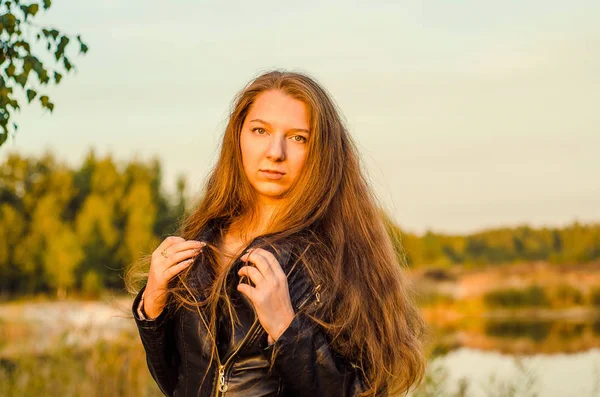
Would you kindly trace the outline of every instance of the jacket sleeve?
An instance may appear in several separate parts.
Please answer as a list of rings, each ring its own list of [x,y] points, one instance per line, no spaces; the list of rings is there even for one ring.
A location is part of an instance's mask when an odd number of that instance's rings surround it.
[[[178,378],[178,366],[180,358],[174,344],[174,336],[173,321],[168,304],[157,318],[150,320],[140,318],[137,311],[142,295],[145,289],[145,286],[138,294],[134,300],[132,307],[133,314],[143,346],[145,350],[147,364],[151,374],[162,392],[167,396],[172,396],[176,386]]]
[[[354,365],[333,350],[323,332],[311,319],[302,312],[298,312],[288,327],[275,343],[263,348],[263,353],[271,362],[274,370],[281,378],[286,396],[305,396],[316,397],[320,396],[335,397],[343,397],[357,396],[366,389],[359,370],[355,369]]]

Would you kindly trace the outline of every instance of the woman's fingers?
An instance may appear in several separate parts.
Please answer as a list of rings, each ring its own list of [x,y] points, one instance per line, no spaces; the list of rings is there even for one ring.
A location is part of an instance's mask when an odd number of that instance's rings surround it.
[[[180,251],[174,254],[169,256],[166,260],[167,266],[165,271],[172,266],[180,262],[191,258],[195,258],[202,250],[202,248],[187,249],[189,250]]]
[[[195,249],[199,249],[206,245],[204,242],[193,240],[186,240],[176,236],[168,236],[163,242],[154,252],[153,255],[160,255],[159,259],[160,258],[170,259],[174,256],[173,261],[176,262],[180,261],[183,257],[181,255],[177,256],[177,254],[183,251]],[[165,244],[168,241],[173,242],[169,244]],[[164,247],[165,248],[161,249],[164,243]],[[166,254],[166,258],[163,254],[164,253]]]
[[[251,250],[243,255],[240,259],[245,262],[249,262],[253,263],[260,272],[265,279],[271,279],[275,278],[275,273],[273,268],[279,265],[277,261],[273,255],[269,252],[263,249],[257,248]]]
[[[287,279],[279,263],[273,254],[263,249],[257,248],[248,252],[241,257],[241,260],[249,264],[242,267],[238,272],[239,275],[249,277],[256,287],[252,288],[249,284],[241,283],[237,286],[249,286],[252,290],[242,287],[246,294],[255,304],[259,301],[278,295],[282,291],[288,294],[287,283]],[[251,263],[256,266],[250,266]]]
[[[194,240],[186,240],[177,236],[169,236],[159,245],[152,255],[148,284],[163,287],[178,273],[193,263],[196,258],[206,243]]]
[[[250,300],[263,327],[272,340],[276,340],[291,322],[295,314],[292,306],[287,283],[287,279],[276,257],[270,252],[260,248],[256,248],[245,254],[240,258],[246,262],[250,262],[256,266],[244,266],[239,270],[238,274],[249,277],[255,283],[254,287],[245,283],[239,283],[237,287],[238,291]]]
[[[155,250],[152,254],[159,254],[165,250],[167,250],[172,246],[175,244],[186,241],[186,240],[181,237],[177,236],[167,236]]]
[[[246,276],[250,278],[254,285],[258,286],[262,284],[265,280],[264,276],[263,276],[259,270],[254,267],[250,266],[244,266],[238,271],[238,275],[242,276]]]
[[[195,258],[192,258],[178,263],[168,268],[165,272],[165,277],[169,280],[174,277],[174,276],[188,267],[194,262]]]
[[[237,290],[247,296],[250,301],[254,303],[255,302],[255,298],[257,291],[254,287],[252,287],[247,284],[241,283],[237,285]]]

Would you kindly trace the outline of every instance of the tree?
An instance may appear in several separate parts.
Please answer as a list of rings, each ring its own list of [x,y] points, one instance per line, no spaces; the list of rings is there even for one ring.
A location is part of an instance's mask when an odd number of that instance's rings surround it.
[[[75,68],[67,54],[67,47],[71,48],[75,42],[74,38],[63,33],[56,29],[42,27],[32,22],[40,8],[47,9],[51,6],[51,0],[32,0],[26,1],[14,0],[10,1],[0,0],[0,146],[6,141],[11,130],[16,131],[18,127],[16,123],[11,121],[14,111],[20,110],[20,102],[15,93],[15,88],[22,92],[29,104],[36,99],[44,109],[53,112],[54,106],[47,94],[38,92],[42,86],[53,84],[59,84],[64,74],[71,72]],[[82,40],[79,34],[75,38],[78,44],[80,54],[86,54],[89,48]],[[37,83],[29,76],[33,74],[37,75]],[[47,56],[54,58],[54,62],[48,61]]]

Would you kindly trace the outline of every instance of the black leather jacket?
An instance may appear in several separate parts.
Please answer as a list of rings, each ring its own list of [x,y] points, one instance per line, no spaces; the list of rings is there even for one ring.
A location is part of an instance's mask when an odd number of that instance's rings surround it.
[[[267,335],[257,318],[253,309],[234,287],[240,281],[236,271],[245,264],[238,258],[228,276],[227,282],[232,302],[240,319],[241,324],[231,336],[227,326],[221,328],[217,336],[219,356],[209,367],[212,340],[208,337],[206,327],[197,312],[181,309],[175,312],[167,306],[155,320],[143,320],[138,316],[137,309],[144,288],[135,298],[132,310],[146,354],[149,370],[163,393],[168,396],[311,396],[356,396],[364,390],[364,384],[355,365],[338,354],[330,347],[328,339],[322,330],[308,317],[298,310],[306,305],[319,303],[319,286],[315,286],[302,268],[293,265],[295,254],[283,245],[276,250],[271,247],[266,248],[275,255],[287,275],[291,299],[296,315],[290,325],[274,344],[267,346]],[[193,266],[202,266],[201,255]],[[260,241],[256,238],[248,247],[254,246]],[[210,230],[204,237],[212,238]]]

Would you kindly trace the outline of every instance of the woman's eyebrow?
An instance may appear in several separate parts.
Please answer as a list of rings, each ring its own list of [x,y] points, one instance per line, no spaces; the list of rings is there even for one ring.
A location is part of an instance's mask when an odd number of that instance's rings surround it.
[[[310,133],[310,131],[306,129],[300,128],[293,128],[288,130],[289,131],[300,132],[304,132],[308,134]],[[259,119],[252,119],[254,120],[250,120],[250,122],[259,122],[264,124],[268,126],[271,126],[271,124],[263,120]]]

